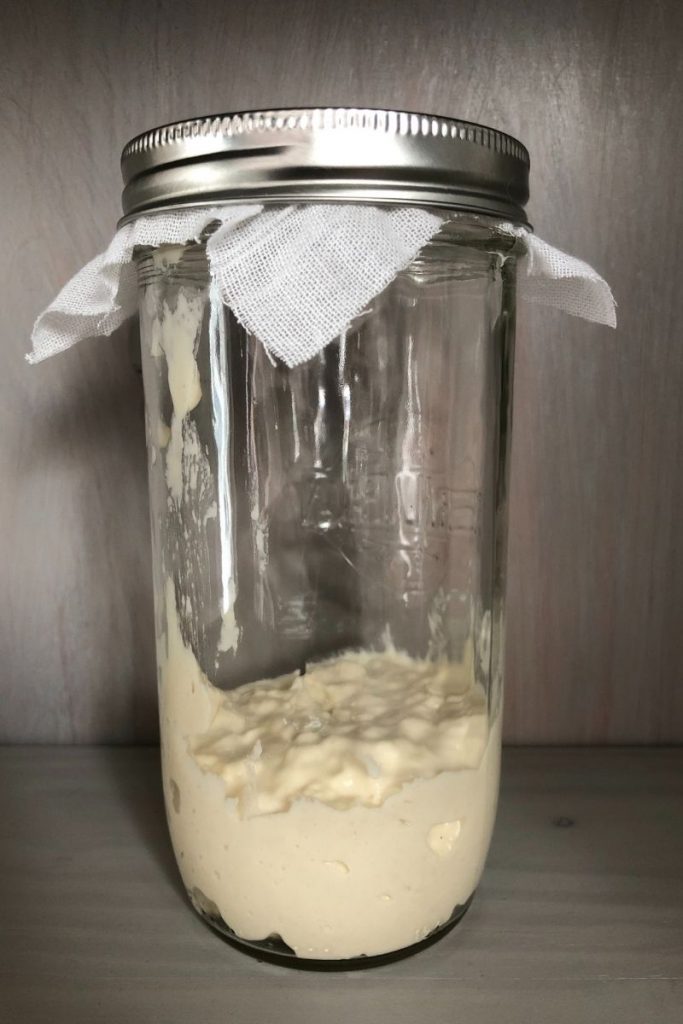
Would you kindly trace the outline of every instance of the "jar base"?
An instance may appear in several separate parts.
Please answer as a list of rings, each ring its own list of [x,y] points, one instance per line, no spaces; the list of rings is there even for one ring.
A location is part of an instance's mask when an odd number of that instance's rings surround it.
[[[320,971],[343,971],[362,970],[383,965],[412,956],[432,945],[452,930],[464,916],[474,899],[475,892],[465,903],[455,907],[449,919],[437,927],[423,939],[409,946],[382,954],[334,960],[301,957],[277,935],[258,941],[246,940],[238,936],[225,922],[222,917],[209,913],[190,896],[193,907],[202,920],[226,942],[240,951],[261,961],[297,970]]]

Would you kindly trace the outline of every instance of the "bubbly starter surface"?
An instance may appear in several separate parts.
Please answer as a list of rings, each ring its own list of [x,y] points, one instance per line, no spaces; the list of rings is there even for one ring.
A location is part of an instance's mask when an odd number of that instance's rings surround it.
[[[169,580],[166,595],[167,632],[160,649],[162,737],[164,783],[172,839],[185,883],[200,909],[223,920],[241,938],[259,941],[276,934],[301,957],[331,959],[380,954],[402,948],[421,940],[470,898],[479,880],[492,832],[498,789],[500,740],[498,720],[489,727],[483,690],[464,683],[457,666],[414,660],[394,651],[350,653],[310,667],[307,673],[260,681],[226,693],[212,686],[183,642],[177,618],[173,586]]]

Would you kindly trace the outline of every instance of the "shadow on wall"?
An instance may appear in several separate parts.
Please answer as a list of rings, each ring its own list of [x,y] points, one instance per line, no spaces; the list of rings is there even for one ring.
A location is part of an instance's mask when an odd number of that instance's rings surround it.
[[[34,678],[48,681],[50,690],[30,740],[100,743],[155,742],[158,736],[151,563],[143,398],[137,321],[130,321],[109,338],[88,341],[28,371],[35,376],[31,386],[47,389],[40,402],[40,415],[31,422],[32,446],[25,470],[34,494],[42,494],[32,572],[22,604],[32,614],[33,595],[39,594],[38,623],[45,641],[31,668]],[[52,500],[60,515],[53,521],[44,512]],[[47,581],[42,591],[37,582]]]

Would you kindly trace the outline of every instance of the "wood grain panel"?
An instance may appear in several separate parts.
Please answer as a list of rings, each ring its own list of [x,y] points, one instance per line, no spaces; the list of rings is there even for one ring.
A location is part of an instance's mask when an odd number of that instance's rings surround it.
[[[296,971],[257,961],[221,941],[194,913],[185,895],[170,847],[159,780],[159,751],[30,747],[0,750],[0,896],[4,913],[0,938],[0,1016],[12,1024],[178,1024],[228,1021],[232,1024],[349,1024],[410,1024],[427,1020],[440,1024],[680,1024],[683,1017],[683,752],[676,750],[508,750],[504,757],[500,810],[486,869],[470,911],[452,932],[416,956],[371,971],[327,973]]]
[[[680,98],[683,87],[683,9],[677,1],[526,0],[517,4],[423,0],[331,3],[203,0],[194,4],[25,0],[3,4],[0,31],[0,182],[3,372],[0,376],[0,645],[5,679],[0,738],[45,741],[133,741],[154,738],[156,722],[141,383],[131,365],[127,335],[88,344],[32,370],[23,361],[32,319],[71,274],[106,244],[119,213],[119,150],[130,135],[160,122],[226,109],[309,103],[402,106],[461,116],[510,130],[528,144],[533,160],[531,214],[540,234],[594,263],[612,282],[620,305],[618,334],[547,311],[529,310],[523,314],[518,349],[509,607],[507,734],[511,741],[671,742],[683,740],[683,544],[680,509],[683,503],[683,297],[678,278],[683,192]]]

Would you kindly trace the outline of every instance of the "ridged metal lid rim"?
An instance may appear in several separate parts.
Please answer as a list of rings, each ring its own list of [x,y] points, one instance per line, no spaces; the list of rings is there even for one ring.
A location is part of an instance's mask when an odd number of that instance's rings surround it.
[[[311,201],[401,202],[480,210],[526,224],[524,205],[528,198],[529,155],[525,147],[506,132],[462,120],[402,111],[349,108],[299,108],[216,115],[167,124],[138,135],[125,146],[122,156],[124,222],[140,214],[175,207],[250,200],[254,202]]]
[[[199,138],[240,136],[246,132],[263,132],[325,129],[357,129],[422,138],[437,137],[456,139],[473,143],[513,157],[530,166],[530,156],[525,146],[512,136],[497,129],[460,119],[411,112],[368,108],[311,108],[290,110],[248,111],[230,114],[214,115],[166,124],[139,134],[126,144],[121,155],[122,170],[135,155],[166,147],[170,144]]]

